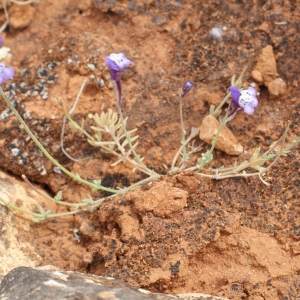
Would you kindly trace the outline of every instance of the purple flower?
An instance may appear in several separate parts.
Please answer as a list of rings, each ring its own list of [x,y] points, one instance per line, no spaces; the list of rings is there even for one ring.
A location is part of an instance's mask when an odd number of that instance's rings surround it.
[[[256,96],[256,89],[250,86],[245,90],[240,91],[237,87],[233,86],[230,86],[229,89],[231,93],[232,99],[231,106],[233,107],[233,111],[229,114],[231,115],[235,113],[239,107],[243,109],[245,113],[249,114],[253,114],[254,112],[254,107],[255,109],[258,105],[258,100]]]
[[[117,53],[119,54],[111,53],[105,60],[107,65],[111,70],[116,71],[121,71],[127,67],[131,64],[131,61],[128,59],[126,57],[123,53]]]
[[[14,75],[14,69],[11,67],[5,67],[5,65],[4,64],[0,62],[0,84],[4,83],[6,80],[11,79]],[[1,35],[0,38],[0,48],[2,47],[3,39]]]
[[[119,53],[117,54],[113,53],[106,57],[105,61],[110,70],[111,77],[112,79],[116,84],[118,91],[118,109],[120,109],[121,95],[121,80],[120,82],[121,76],[121,71],[127,67],[131,64],[131,61],[128,59],[126,57],[123,53]]]
[[[181,95],[183,97],[190,91],[193,85],[193,83],[189,81],[186,81],[183,86],[182,88]]]
[[[14,75],[14,69],[11,67],[5,67],[3,63],[0,63],[0,84],[1,84],[7,80],[12,78]]]

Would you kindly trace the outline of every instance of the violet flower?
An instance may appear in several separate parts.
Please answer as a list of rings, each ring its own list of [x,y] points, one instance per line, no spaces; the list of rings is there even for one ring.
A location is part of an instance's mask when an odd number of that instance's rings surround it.
[[[118,109],[120,109],[121,95],[121,80],[120,82],[121,76],[121,71],[127,67],[131,64],[131,61],[128,59],[126,57],[123,53],[119,53],[117,54],[113,53],[106,57],[105,61],[110,70],[111,79],[115,82],[118,90]]]
[[[0,63],[0,84],[4,83],[6,80],[11,79],[14,75],[14,69],[11,67],[5,67],[3,63]]]
[[[186,81],[183,86],[182,88],[181,95],[182,98],[190,91],[193,85],[193,83],[189,81]]]
[[[4,83],[6,80],[11,79],[14,75],[14,69],[11,67],[5,67],[5,65],[4,64],[0,62],[0,84]],[[0,38],[0,48],[2,47],[3,39],[1,35]]]
[[[231,93],[232,99],[230,105],[232,108],[232,110],[229,115],[233,115],[239,108],[243,109],[245,113],[249,114],[253,114],[254,113],[254,109],[258,106],[258,100],[256,96],[256,89],[251,86],[250,86],[245,90],[240,91],[237,87],[233,86],[230,86],[229,89]]]

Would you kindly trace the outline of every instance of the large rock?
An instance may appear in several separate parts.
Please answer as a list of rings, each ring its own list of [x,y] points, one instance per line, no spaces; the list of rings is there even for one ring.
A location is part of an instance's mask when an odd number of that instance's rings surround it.
[[[38,265],[42,260],[42,259],[32,244],[32,240],[34,237],[34,232],[31,226],[30,218],[23,215],[23,217],[15,217],[14,212],[8,209],[0,201],[0,274],[5,274],[14,268],[24,265],[32,267]],[[39,201],[40,196],[35,193],[23,182],[0,171],[0,198],[6,201],[28,210],[32,210]],[[23,220],[25,216],[28,220]]]
[[[135,287],[116,279],[87,274],[83,274],[76,272],[70,272],[54,270],[41,270],[25,267],[18,267],[4,277],[0,285],[0,299],[7,299],[38,300],[53,299],[57,300],[62,299],[66,299],[70,300],[74,299],[94,300],[98,299],[115,300],[121,299],[132,300],[142,300],[146,299],[161,300],[171,299],[208,300],[226,300],[226,299],[209,295],[193,293],[185,294],[181,294],[176,296],[156,293],[152,293],[146,290]]]

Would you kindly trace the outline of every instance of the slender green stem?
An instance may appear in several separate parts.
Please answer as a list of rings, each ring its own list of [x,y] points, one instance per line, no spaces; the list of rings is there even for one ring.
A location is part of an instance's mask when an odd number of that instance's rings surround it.
[[[30,137],[38,147],[49,160],[62,171],[70,177],[79,182],[91,187],[93,189],[106,191],[112,193],[118,193],[118,191],[113,189],[107,188],[100,185],[97,185],[83,179],[78,176],[75,175],[62,166],[58,161],[53,158],[37,139],[26,124],[20,115],[14,107],[3,91],[1,87],[0,88],[0,93],[3,98],[9,107],[13,112],[19,121],[22,125],[24,129]]]
[[[137,154],[132,144],[130,135],[128,133],[125,125],[124,118],[122,113],[121,106],[119,100],[119,93],[118,93],[116,84],[114,80],[112,80],[114,89],[114,91],[118,107],[118,111],[121,121],[123,131],[128,142],[129,147],[134,157],[137,162],[141,167],[143,169],[148,173],[146,174],[159,175],[156,172],[148,168],[142,161],[140,157],[141,156]]]
[[[231,94],[229,91],[222,101],[217,107],[211,114],[213,116],[217,118],[221,113],[221,110],[223,106],[227,101],[230,98]],[[231,85],[233,85],[240,89],[241,87],[242,89],[242,80],[245,73],[248,67],[248,63],[244,68],[242,72],[237,80],[234,80],[235,76],[232,79]]]
[[[227,101],[230,98],[231,94],[230,92],[228,93],[227,94],[222,101],[212,113],[211,115],[215,117],[216,118],[221,114],[221,110],[223,106]]]
[[[0,202],[2,202],[7,208],[11,208],[17,211],[25,214],[30,215],[37,218],[43,219],[50,218],[54,218],[60,216],[70,215],[75,214],[80,211],[81,210],[79,210],[68,212],[63,213],[55,214],[44,215],[39,213],[35,213],[18,207],[10,202],[7,201],[2,198],[0,198]]]
[[[198,136],[200,131],[200,127],[196,128],[192,128],[190,136],[185,140],[186,145],[193,139],[197,136]],[[170,170],[171,174],[173,172],[178,158],[183,149],[183,145],[182,144],[176,153],[173,159],[172,164]]]
[[[219,127],[215,137],[214,138],[212,142],[211,147],[208,153],[211,155],[214,149],[218,139],[220,133],[222,129],[226,123],[229,114],[229,110],[227,110],[225,115]],[[204,160],[203,159],[198,167],[198,171],[199,171],[208,163]]]
[[[75,129],[80,131],[89,139],[93,141],[96,141],[89,133],[80,126],[79,126],[77,122],[74,121],[67,111],[63,105],[62,107],[62,111],[65,116],[68,120],[74,127]]]
[[[280,139],[281,144],[280,146],[280,150],[278,151],[278,155],[277,155],[272,163],[267,167],[266,168],[264,172],[262,173],[264,173],[270,169],[271,169],[271,168],[279,159],[282,153],[283,153],[284,143],[286,139],[287,133],[289,129],[290,125],[290,120],[288,120],[287,123],[285,130],[283,134]]]
[[[187,155],[186,148],[186,143],[185,138],[186,132],[184,128],[183,118],[182,97],[183,99],[182,94],[181,92],[180,97],[179,107],[180,111],[180,120],[182,136],[181,144],[182,146],[182,152],[183,156],[182,159],[182,163],[185,164],[185,163],[188,159],[189,155]]]
[[[23,180],[29,185],[29,187],[33,189],[37,194],[46,199],[57,204],[65,206],[76,207],[87,206],[87,204],[83,203],[70,203],[59,200],[56,200],[53,198],[40,192],[27,178],[25,175],[22,175]]]
[[[114,132],[109,131],[109,133],[111,136],[120,153],[110,149],[110,148],[105,145],[99,145],[99,147],[106,151],[106,152],[114,155],[119,158],[119,161],[121,161],[125,162],[125,160],[127,161],[135,167],[133,168],[136,168],[142,172],[150,176],[152,175],[152,172],[150,172],[141,167],[136,160],[130,158],[129,155],[126,154],[125,150],[120,143],[119,139],[118,139],[114,133]],[[112,164],[112,165],[113,166],[115,163]]]
[[[129,158],[125,153],[124,150],[116,136],[111,132],[109,132],[119,150],[122,154],[120,154],[114,151],[103,145],[100,146],[101,148],[110,153],[116,156],[120,159],[124,158],[123,157],[136,168],[150,176],[154,172],[147,170],[149,169],[142,168],[138,162]],[[80,126],[79,126],[77,122],[75,122],[67,111],[64,106],[62,106],[62,110],[65,116],[68,120],[73,126],[76,129],[80,131],[90,140],[94,142],[98,142]],[[125,136],[126,138],[126,134],[125,132]]]
[[[222,129],[226,123],[229,114],[229,110],[227,110],[225,115],[217,131],[216,135],[213,140],[211,146],[210,150],[206,153],[205,152],[205,156],[209,157],[212,153],[214,149],[220,133]],[[202,159],[200,163],[196,166],[189,168],[188,168],[184,171],[193,171],[197,170],[199,171],[208,163],[206,160]]]

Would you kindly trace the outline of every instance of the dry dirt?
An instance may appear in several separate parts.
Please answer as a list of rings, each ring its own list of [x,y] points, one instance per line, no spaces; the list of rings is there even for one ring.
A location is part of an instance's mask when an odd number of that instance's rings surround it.
[[[300,43],[299,37],[300,7],[298,0],[216,1],[182,0],[164,1],[87,1],[48,0],[33,6],[10,5],[12,26],[2,34],[5,46],[10,47],[13,55],[11,63],[16,72],[14,79],[2,85],[29,126],[49,152],[71,171],[88,180],[99,179],[108,187],[124,186],[143,178],[141,174],[132,172],[131,167],[126,165],[111,166],[112,158],[89,145],[84,137],[67,127],[64,147],[80,162],[73,162],[63,155],[60,148],[62,113],[54,97],[61,97],[69,110],[72,105],[83,81],[92,74],[94,78],[85,89],[74,115],[75,120],[85,118],[87,129],[90,124],[87,114],[116,107],[104,59],[110,52],[124,52],[134,63],[122,73],[123,95],[122,107],[124,115],[129,117],[128,128],[138,128],[139,142],[138,152],[145,157],[146,164],[164,174],[163,164],[170,165],[181,140],[178,101],[178,95],[183,82],[188,79],[195,83],[195,87],[184,99],[185,128],[199,127],[211,104],[220,102],[230,83],[231,75],[240,73],[246,64],[251,63],[245,77],[245,84],[252,82],[251,72],[263,48],[271,44],[275,54],[278,75],[287,83],[287,91],[280,96],[272,95],[265,85],[260,86],[259,106],[251,117],[240,111],[229,127],[246,151],[240,156],[229,156],[216,149],[212,167],[227,166],[248,159],[255,148],[267,149],[283,132],[284,125],[292,105],[291,126],[287,139],[291,140],[300,135],[299,69]],[[299,147],[295,147],[288,157],[281,158],[264,179],[272,185],[266,186],[256,177],[248,179],[236,178],[219,181],[203,179],[194,174],[177,174],[164,177],[124,196],[105,201],[97,211],[31,225],[32,236],[18,234],[18,240],[30,240],[43,260],[39,265],[54,265],[60,268],[115,277],[149,290],[170,293],[200,292],[236,299],[300,299],[300,230],[299,203],[300,181]],[[61,189],[65,201],[78,202],[89,194],[96,198],[102,195],[72,181],[67,176],[58,174],[25,133],[2,101],[0,105],[0,161],[1,169],[18,176],[25,173],[32,182],[40,184],[54,196]],[[213,39],[210,32],[213,27],[223,28],[223,38]],[[80,242],[74,240],[72,228],[79,228]],[[61,212],[65,209],[58,206],[50,208],[55,212]],[[12,155],[15,148],[20,150],[17,156]],[[6,21],[2,10],[0,21]]]

